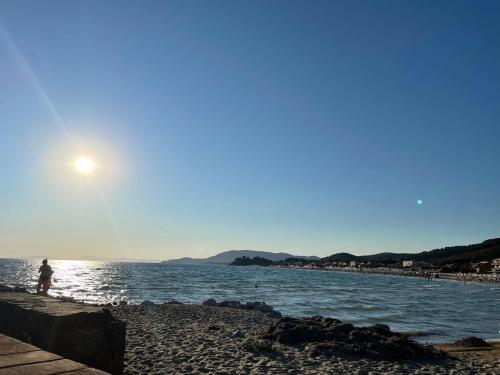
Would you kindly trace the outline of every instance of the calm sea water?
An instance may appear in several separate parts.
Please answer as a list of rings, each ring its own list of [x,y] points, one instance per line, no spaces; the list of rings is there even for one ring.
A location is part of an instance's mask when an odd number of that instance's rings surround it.
[[[464,283],[439,279],[428,283],[425,279],[377,275],[368,275],[348,273],[252,267],[239,267],[216,265],[186,266],[145,263],[121,263],[74,261],[50,261],[54,271],[54,284],[50,294],[61,296],[71,296],[78,300],[93,303],[110,302],[124,300],[135,303],[145,300],[161,303],[174,299],[185,303],[199,303],[208,298],[248,301],[264,301],[286,315],[304,316],[319,315],[334,317],[357,324],[385,323],[395,330],[423,332],[427,335],[419,339],[423,341],[450,341],[461,337],[473,335],[485,338],[500,338],[500,286],[493,284]],[[17,285],[35,289],[38,277],[39,260],[16,260],[0,259],[0,284]]]

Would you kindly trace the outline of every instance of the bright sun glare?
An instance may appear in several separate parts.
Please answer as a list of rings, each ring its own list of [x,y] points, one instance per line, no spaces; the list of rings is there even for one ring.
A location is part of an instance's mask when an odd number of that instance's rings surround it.
[[[79,172],[86,175],[90,173],[95,169],[95,165],[94,161],[90,158],[86,156],[81,156],[74,162],[74,166],[78,172]]]

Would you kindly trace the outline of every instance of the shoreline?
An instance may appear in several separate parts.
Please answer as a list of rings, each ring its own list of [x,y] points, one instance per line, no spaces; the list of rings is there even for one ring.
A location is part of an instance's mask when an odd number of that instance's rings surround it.
[[[253,302],[244,304],[234,301],[222,301],[207,300],[201,304],[186,304],[171,302],[160,304],[145,301],[139,305],[122,304],[107,306],[98,305],[126,325],[124,375],[152,374],[157,375],[168,373],[187,374],[241,375],[246,374],[287,374],[291,375],[350,374],[366,375],[371,374],[441,374],[458,373],[494,375],[500,372],[500,343],[493,343],[487,348],[476,348],[447,343],[429,345],[415,342],[383,325],[356,326],[335,319],[318,317],[298,318],[283,317],[268,305]],[[409,347],[419,351],[410,350],[411,356],[395,357],[391,352],[392,340],[386,338],[379,329],[399,337],[395,349]],[[287,327],[288,322],[298,322],[293,331],[286,331],[300,341],[283,341],[276,327]],[[322,322],[319,333],[326,335],[330,332],[341,336],[317,338],[314,322]],[[332,320],[337,328],[334,332],[324,324]],[[374,358],[370,353],[373,348],[380,353]],[[347,338],[340,327],[351,331]],[[77,301],[64,300],[68,303],[85,304]],[[325,351],[324,346],[339,345]]]
[[[453,296],[459,290],[465,297],[470,290],[479,292],[473,293],[474,301],[480,301],[476,296],[487,296],[498,291],[498,285],[479,284],[467,286],[450,282],[430,283],[413,279],[401,279],[391,278],[391,275],[377,273],[378,277],[356,275],[348,276],[358,272],[349,272],[344,275],[327,274],[302,272],[276,271],[271,273],[268,279],[274,274],[279,275],[297,274],[298,280],[339,280],[339,285],[344,285],[344,280],[355,283],[354,292],[357,297],[353,300],[350,290],[341,294],[347,298],[352,298],[346,303],[338,303],[334,300],[330,301],[320,294],[309,298],[294,291],[291,295],[301,298],[297,303],[283,303],[283,295],[270,295],[269,291],[258,292],[262,289],[254,289],[252,284],[246,286],[249,293],[226,295],[215,292],[203,294],[192,294],[186,295],[178,293],[174,295],[167,293],[144,294],[136,296],[131,296],[110,291],[103,297],[91,298],[98,290],[89,290],[84,294],[74,293],[70,290],[60,289],[50,290],[51,296],[69,302],[82,302],[104,308],[116,305],[140,305],[146,297],[156,304],[169,303],[200,304],[203,299],[212,297],[248,301],[265,301],[287,316],[306,316],[323,315],[331,317],[337,317],[355,324],[364,324],[383,323],[416,337],[416,341],[430,343],[445,343],[469,334],[474,334],[485,339],[498,338],[497,321],[495,314],[483,307],[466,307],[469,313],[481,314],[484,319],[476,322],[454,309],[447,312],[432,302],[436,295],[445,293],[444,297]],[[424,293],[425,298],[418,298],[424,304],[431,303],[431,308],[436,312],[431,322],[412,312],[414,302],[408,290],[415,290]],[[381,288],[368,288],[369,292],[383,293],[383,299],[378,299],[371,303],[362,300],[367,292],[357,293],[364,286],[374,284]],[[404,303],[399,311],[395,311],[391,303],[395,292],[402,296]],[[314,269],[305,269],[305,271],[318,271]],[[33,292],[34,284],[28,291]],[[459,303],[451,305],[460,307]]]
[[[290,266],[273,266],[270,268],[276,268],[305,270],[329,272],[340,272],[358,274],[383,275],[387,276],[410,277],[427,279],[428,275],[415,271],[406,271],[399,268],[367,268],[361,269],[350,267],[324,267],[298,266],[294,265]],[[500,284],[500,275],[484,274],[473,274],[451,273],[443,273],[429,272],[430,277],[429,281],[438,280],[449,280],[461,282],[489,283],[494,284]]]

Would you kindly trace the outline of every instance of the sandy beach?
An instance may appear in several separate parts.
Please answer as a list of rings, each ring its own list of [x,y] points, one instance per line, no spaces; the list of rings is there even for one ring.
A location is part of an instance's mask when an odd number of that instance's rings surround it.
[[[412,361],[388,361],[367,359],[339,353],[331,356],[320,355],[313,357],[305,350],[299,347],[286,346],[279,343],[273,343],[272,351],[255,351],[247,344],[268,329],[269,325],[279,319],[261,312],[200,305],[176,304],[161,304],[163,305],[140,306],[135,305],[110,307],[112,314],[127,324],[125,374],[271,374],[451,374],[498,374],[500,370],[500,362],[499,349],[482,351],[472,349],[461,351],[450,345],[440,347],[451,354],[446,358],[430,360]]]
[[[278,268],[283,268],[298,269],[322,271],[343,272],[363,274],[368,274],[405,277],[414,277],[428,279],[430,275],[432,280],[443,279],[464,282],[496,283],[500,283],[500,275],[494,274],[482,274],[472,273],[468,274],[462,273],[444,273],[430,272],[428,273],[419,271],[400,269],[402,268],[387,268],[383,267],[375,268],[366,268],[362,269],[353,267],[316,267],[309,265],[302,266],[294,265],[292,266],[272,266]]]

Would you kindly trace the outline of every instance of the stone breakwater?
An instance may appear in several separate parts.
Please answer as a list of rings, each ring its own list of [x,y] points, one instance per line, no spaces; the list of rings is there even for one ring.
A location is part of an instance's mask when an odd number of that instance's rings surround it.
[[[256,309],[247,309],[218,306],[175,304],[114,306],[110,308],[112,315],[126,323],[127,328],[125,365],[124,374],[214,374],[218,375],[239,374],[393,374],[498,374],[500,370],[500,359],[487,360],[470,353],[453,356],[442,356],[429,347],[426,355],[413,357],[419,359],[405,360],[386,360],[369,358],[363,353],[352,353],[347,350],[316,348],[330,341],[312,342],[282,343],[278,335],[280,323],[295,322],[292,318],[278,318]],[[359,332],[359,346],[363,344],[368,335],[375,335],[378,328],[383,332],[381,336],[387,337],[387,328],[381,327],[370,329],[366,332],[354,327],[349,332]],[[327,326],[327,320],[319,320],[319,326]],[[332,319],[333,326],[345,324]]]

